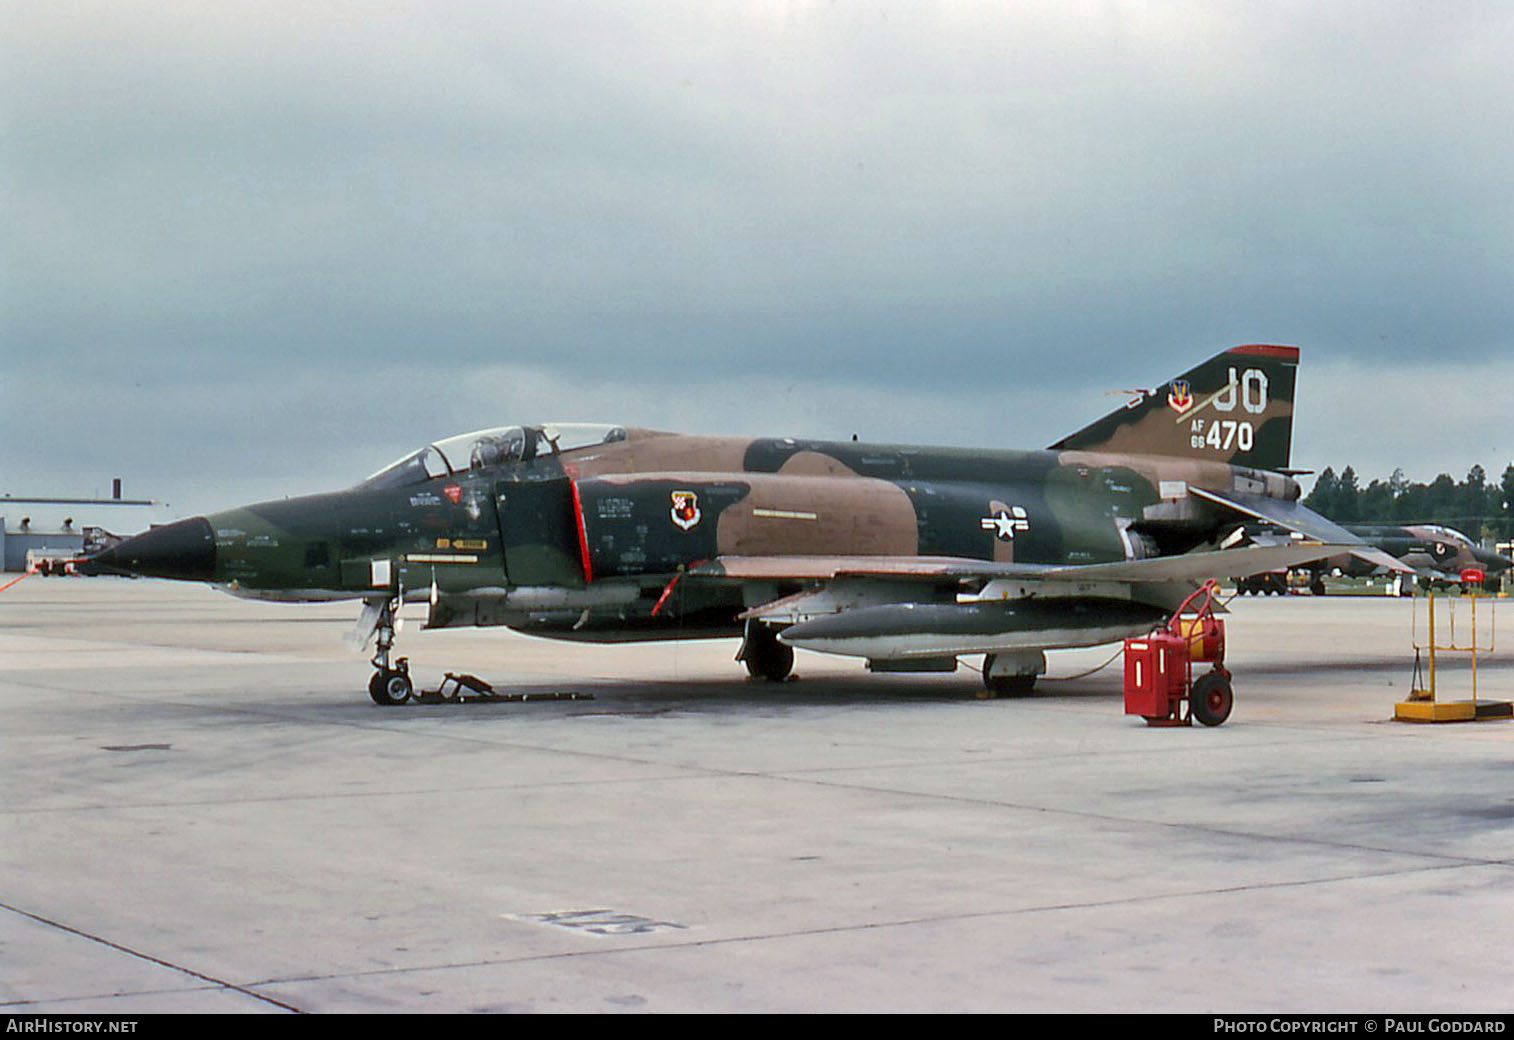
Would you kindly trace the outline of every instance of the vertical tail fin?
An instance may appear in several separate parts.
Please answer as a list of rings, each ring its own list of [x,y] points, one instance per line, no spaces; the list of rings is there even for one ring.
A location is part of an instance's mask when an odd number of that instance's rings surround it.
[[[1273,471],[1289,469],[1295,381],[1299,352],[1295,346],[1247,345],[1230,348],[1151,391],[1132,391],[1136,396],[1129,404],[1053,444],[1050,449],[1184,456]]]

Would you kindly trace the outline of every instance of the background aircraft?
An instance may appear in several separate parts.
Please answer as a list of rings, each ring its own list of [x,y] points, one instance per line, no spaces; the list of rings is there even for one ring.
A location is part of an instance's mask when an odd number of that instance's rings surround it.
[[[1419,577],[1440,581],[1457,582],[1464,571],[1480,570],[1490,577],[1500,575],[1514,565],[1514,560],[1479,546],[1463,533],[1452,528],[1436,524],[1413,524],[1409,525],[1347,525],[1347,529],[1362,539],[1414,568]],[[1366,563],[1347,559],[1348,566]]]
[[[1346,530],[1400,562],[1399,573],[1415,575],[1421,586],[1462,584],[1462,576],[1470,572],[1480,573],[1484,587],[1495,589],[1501,585],[1504,573],[1514,566],[1514,560],[1478,545],[1460,531],[1438,524],[1380,525],[1348,525]],[[1389,570],[1379,563],[1346,552],[1293,569],[1306,575],[1311,592],[1320,596],[1326,593],[1325,577],[1332,573],[1358,578],[1382,574]],[[1289,591],[1288,570],[1277,570],[1237,579],[1236,588],[1242,594],[1285,594]],[[1254,531],[1253,538],[1264,537]]]
[[[1514,565],[1514,560],[1479,546],[1459,530],[1437,524],[1412,524],[1408,525],[1346,525],[1347,530],[1412,568],[1422,584],[1459,584],[1463,572],[1476,571],[1485,575],[1485,583],[1493,587],[1501,583],[1504,572]],[[1377,570],[1366,561],[1348,555],[1327,561],[1329,566],[1351,576],[1364,576]],[[1322,574],[1316,567],[1315,582],[1321,582]]]
[[[534,635],[592,642],[743,635],[739,657],[752,675],[779,680],[790,673],[795,647],[865,658],[872,670],[952,671],[960,656],[984,654],[984,682],[993,690],[1028,689],[1045,669],[1044,650],[1102,644],[1151,630],[1203,579],[1251,574],[1341,553],[1397,568],[1400,564],[1298,503],[1300,486],[1288,475],[1297,348],[1250,344],[1225,351],[1042,451],[981,450],[790,439],[691,436],[608,424],[524,424],[476,432],[425,445],[348,490],[263,503],[153,528],[92,556],[93,564],[142,575],[209,582],[238,595],[287,600],[363,599],[362,637],[377,640],[370,694],[379,704],[401,703],[413,694],[407,661],[391,659],[398,607],[407,599],[429,602],[428,627],[504,625]],[[1244,531],[1259,520],[1288,536],[1258,545]]]

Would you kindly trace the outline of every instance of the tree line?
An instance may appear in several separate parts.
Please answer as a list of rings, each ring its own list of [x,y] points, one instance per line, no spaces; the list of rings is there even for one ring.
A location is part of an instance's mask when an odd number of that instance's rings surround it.
[[[1444,472],[1428,483],[1409,482],[1399,468],[1385,481],[1376,478],[1364,487],[1354,469],[1348,465],[1338,474],[1330,467],[1321,472],[1302,504],[1339,523],[1382,524],[1435,523],[1458,529],[1476,541],[1514,539],[1514,463],[1508,465],[1497,483],[1490,483],[1482,466],[1473,465],[1463,480],[1458,482]]]

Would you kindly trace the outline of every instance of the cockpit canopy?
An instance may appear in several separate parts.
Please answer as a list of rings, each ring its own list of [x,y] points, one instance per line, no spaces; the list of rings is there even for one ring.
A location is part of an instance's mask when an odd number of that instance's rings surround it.
[[[1456,542],[1470,548],[1475,547],[1475,543],[1466,535],[1458,530],[1438,524],[1423,525],[1423,529],[1432,535],[1439,536],[1447,540]]]
[[[428,445],[377,472],[359,484],[361,488],[373,490],[418,484],[430,479],[554,455],[592,446],[623,441],[629,436],[625,427],[609,424],[583,423],[544,423],[539,425],[504,426],[460,435]]]

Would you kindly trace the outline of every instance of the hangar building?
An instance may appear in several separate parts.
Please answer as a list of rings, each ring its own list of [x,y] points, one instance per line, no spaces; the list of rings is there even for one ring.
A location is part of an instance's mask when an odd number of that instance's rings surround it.
[[[32,497],[7,493],[0,495],[0,558],[5,572],[23,572],[32,563],[45,559],[73,559],[85,549],[86,538],[95,536],[95,528],[116,535],[135,534],[169,518],[165,504],[145,499],[126,499],[121,496],[121,481],[116,479],[111,498]]]

